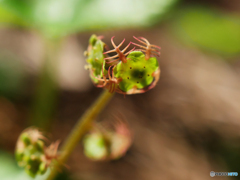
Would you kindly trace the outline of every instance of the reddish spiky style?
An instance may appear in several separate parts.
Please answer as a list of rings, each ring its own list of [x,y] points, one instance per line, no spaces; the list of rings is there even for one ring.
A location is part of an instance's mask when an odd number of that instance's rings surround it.
[[[44,148],[44,150],[46,161],[48,163],[46,163],[48,167],[51,163],[52,161],[52,159],[57,159],[59,155],[58,154],[58,149],[60,142],[60,140],[55,141],[57,142],[51,144],[47,147]]]
[[[148,40],[142,37],[136,38],[134,35],[133,38],[145,45],[146,45],[146,47],[135,43],[131,43],[141,48],[143,49],[137,49],[146,53],[146,60],[147,60],[152,56],[150,55],[155,55],[159,57],[160,53],[161,52],[158,50],[162,49],[160,47],[155,45],[151,45],[148,41]]]
[[[116,91],[117,93],[119,90],[118,85],[121,80],[120,78],[115,78],[114,75],[113,70],[115,66],[110,66],[108,69],[108,71],[107,78],[104,74],[104,68],[102,65],[102,70],[103,78],[95,77],[99,82],[100,82],[102,83],[95,86],[97,87],[104,88],[108,89],[110,93],[112,93]]]
[[[128,52],[126,54],[125,52],[127,49],[131,44],[131,42],[121,51],[119,48],[121,47],[125,40],[125,38],[117,47],[115,44],[113,40],[114,36],[115,37],[114,35],[111,39],[111,42],[114,48],[113,50],[109,50],[109,51],[102,53],[104,54],[113,53],[111,52],[115,52],[118,54],[110,57],[105,58],[105,60],[112,60],[105,63],[112,63],[120,60],[121,61],[124,63],[128,62],[127,61],[127,60],[126,56],[135,49],[136,48],[134,48]],[[115,59],[116,58],[118,59]]]

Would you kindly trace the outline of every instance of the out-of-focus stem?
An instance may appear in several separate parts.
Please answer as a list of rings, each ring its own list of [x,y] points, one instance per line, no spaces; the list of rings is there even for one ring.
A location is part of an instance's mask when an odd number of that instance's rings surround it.
[[[48,129],[51,124],[51,117],[54,110],[56,104],[57,92],[57,83],[56,76],[57,78],[58,60],[59,50],[61,42],[61,40],[57,39],[45,39],[45,55],[42,70],[41,68],[39,80],[36,91],[35,98],[33,103],[33,107],[31,111],[30,118],[30,124],[38,127],[44,129]]]
[[[92,124],[92,123],[100,112],[102,111],[109,101],[113,96],[114,93],[110,93],[106,90],[104,90],[97,100],[92,104],[92,105],[83,115],[78,121],[72,130],[64,144],[61,150],[61,154],[58,160],[58,163],[56,163],[49,176],[46,180],[53,180],[57,174],[60,168],[67,160],[76,146],[79,142],[83,135],[88,131]]]

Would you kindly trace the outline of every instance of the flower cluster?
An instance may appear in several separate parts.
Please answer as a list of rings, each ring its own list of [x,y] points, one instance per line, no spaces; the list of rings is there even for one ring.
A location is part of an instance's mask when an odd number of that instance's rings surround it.
[[[48,167],[50,166],[53,159],[57,159],[58,156],[57,151],[59,143],[59,141],[57,141],[49,146],[47,148],[45,145],[45,141],[47,141],[47,139],[38,129],[34,128],[28,128],[22,132],[17,142],[15,154],[17,162],[20,167],[24,167],[26,172],[32,177],[34,177],[39,174],[41,175],[45,173]]]
[[[121,51],[120,47],[124,44],[125,38],[118,46],[113,42],[114,37],[111,38],[111,42],[114,48],[115,49],[104,52],[106,45],[101,39],[104,37],[100,36],[92,35],[89,41],[89,45],[87,50],[85,54],[87,57],[87,61],[88,65],[85,67],[90,70],[90,76],[95,86],[108,89],[110,93],[111,92],[117,92],[123,94],[132,94],[143,93],[155,87],[159,79],[160,75],[160,70],[158,62],[155,56],[159,56],[160,52],[159,51],[160,47],[150,44],[146,38],[140,37],[139,38],[133,37],[138,41],[142,44],[142,45],[131,42],[124,48]],[[139,49],[134,48],[127,52],[127,50],[131,44],[141,48]],[[115,53],[116,55],[111,56],[112,53]]]

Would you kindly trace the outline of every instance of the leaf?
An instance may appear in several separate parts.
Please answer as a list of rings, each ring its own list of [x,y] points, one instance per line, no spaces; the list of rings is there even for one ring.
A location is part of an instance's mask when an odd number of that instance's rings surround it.
[[[33,180],[33,178],[32,178],[25,173],[23,168],[19,168],[14,160],[14,158],[9,154],[5,152],[0,151],[0,157],[1,161],[0,166],[0,174],[1,180]],[[42,180],[46,179],[46,178],[48,174],[47,173],[43,176],[38,176],[34,179],[37,180]]]
[[[27,26],[27,25],[22,19],[15,15],[9,12],[1,7],[0,8],[0,26],[13,25],[23,26]]]
[[[48,176],[50,173],[50,169],[43,175],[39,175],[35,177],[37,178],[31,178],[24,170],[24,168],[22,168],[18,167],[16,162],[13,157],[9,154],[0,150],[0,157],[1,161],[0,166],[0,174],[1,180],[46,180]],[[70,180],[69,173],[65,171],[63,171],[63,172],[59,174],[60,175],[56,177],[56,180]]]
[[[199,7],[191,7],[177,13],[177,18],[176,22],[173,27],[174,30],[178,37],[187,43],[189,43],[199,47],[202,49],[222,55],[227,56],[234,56],[240,53],[240,24],[239,17],[228,14],[221,12]]]
[[[164,13],[166,13],[168,10],[177,0],[117,0],[114,1],[110,0],[37,0],[33,1],[29,0],[0,0],[0,4],[3,8],[28,22],[33,27],[42,31],[45,35],[52,36],[61,36],[76,32],[90,30],[103,29],[117,27],[130,27],[149,26],[159,21]]]

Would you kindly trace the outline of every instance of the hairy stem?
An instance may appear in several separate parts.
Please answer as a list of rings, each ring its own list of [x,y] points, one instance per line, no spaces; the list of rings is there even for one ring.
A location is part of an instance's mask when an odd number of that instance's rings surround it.
[[[48,180],[53,180],[57,174],[60,167],[61,166],[65,163],[80,140],[84,134],[88,131],[91,126],[93,121],[94,121],[97,116],[103,109],[107,104],[111,98],[112,98],[114,93],[110,93],[106,90],[104,90],[97,100],[92,104],[92,105],[83,115],[78,121],[72,130],[67,139],[63,145],[61,151],[62,153],[59,158],[58,161],[55,165],[47,179]]]

